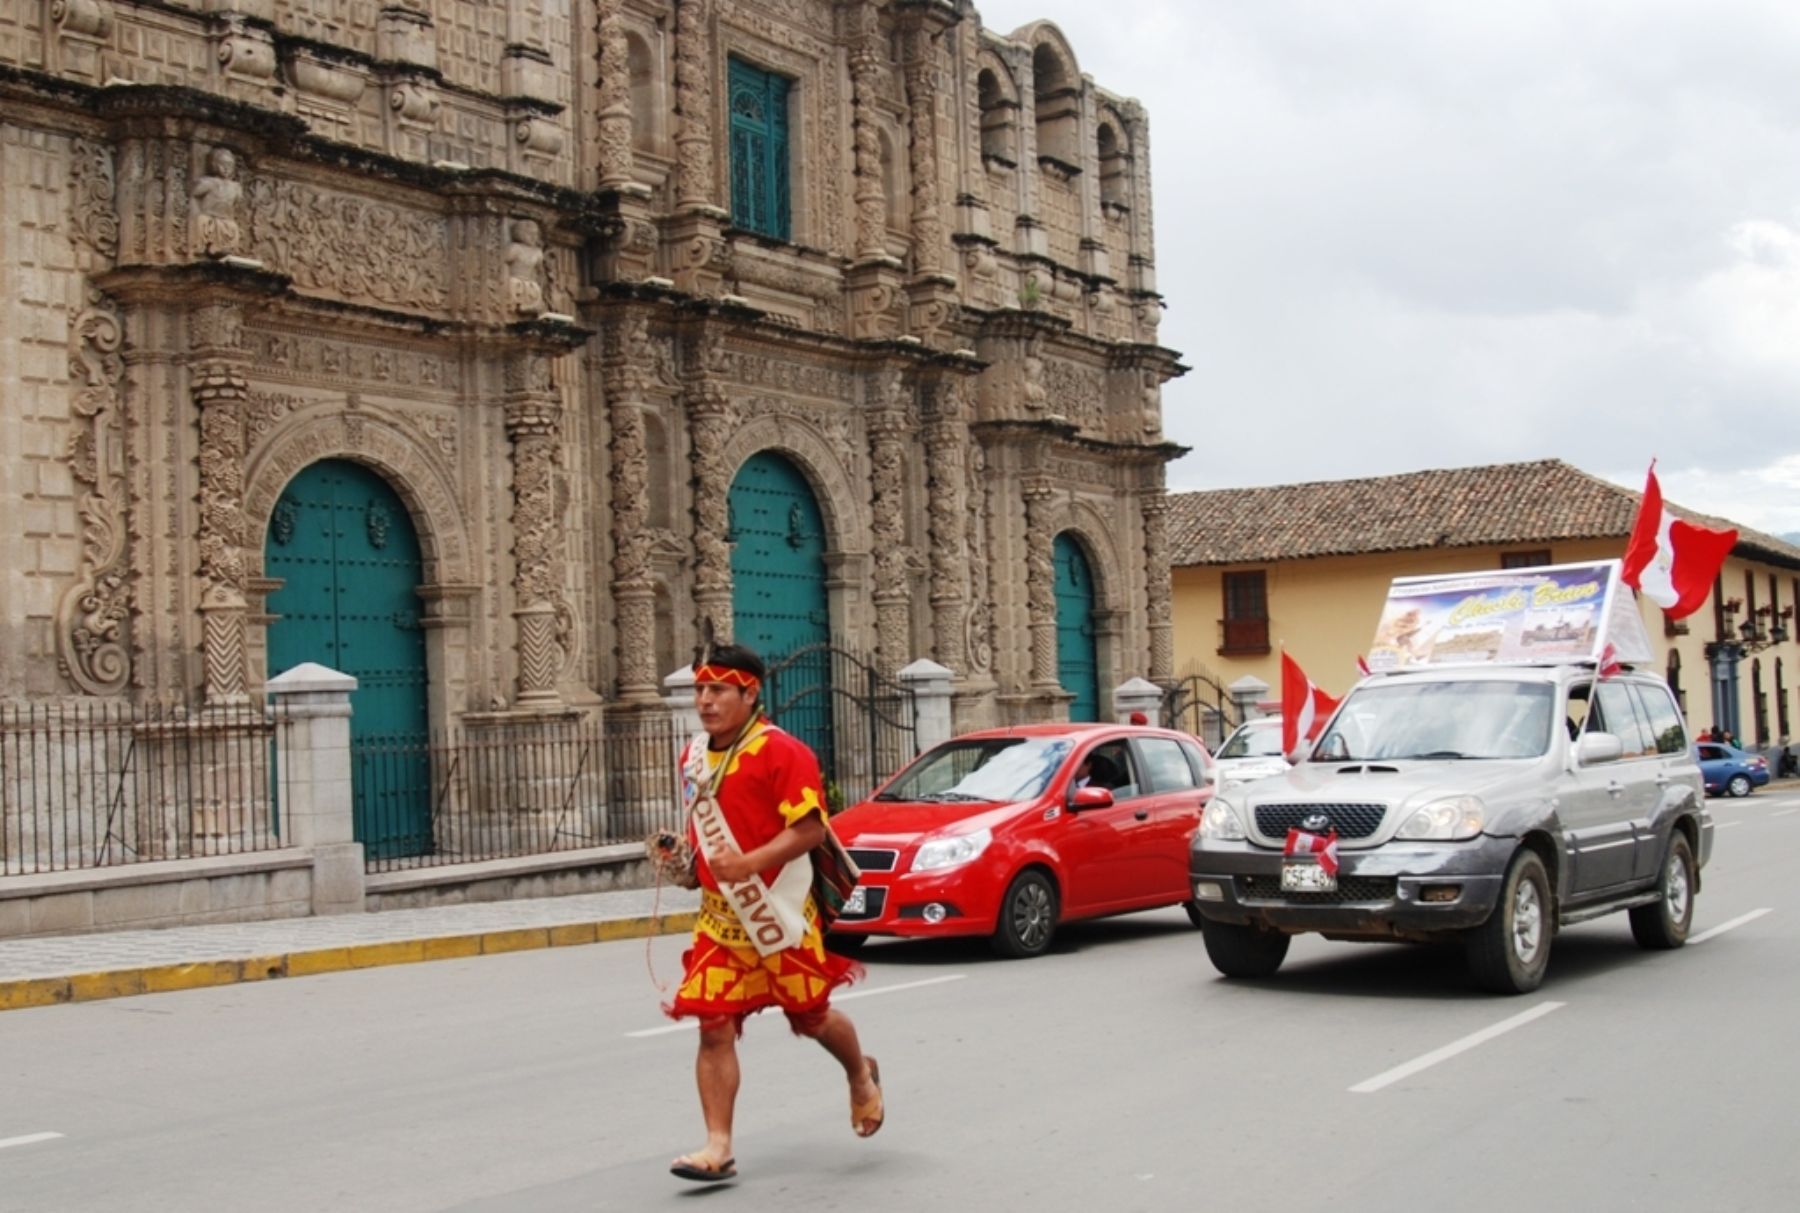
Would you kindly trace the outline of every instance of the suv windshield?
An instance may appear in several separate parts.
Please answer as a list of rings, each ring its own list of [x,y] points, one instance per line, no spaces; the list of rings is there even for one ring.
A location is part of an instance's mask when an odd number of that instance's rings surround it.
[[[1249,725],[1241,726],[1225,743],[1216,756],[1220,759],[1228,759],[1281,756],[1281,730],[1277,721],[1274,725],[1255,726]]]
[[[1555,688],[1548,683],[1517,681],[1396,681],[1358,688],[1346,700],[1312,754],[1315,760],[1512,759],[1539,757],[1547,752],[1551,741]]]
[[[944,743],[912,763],[875,799],[887,801],[1009,801],[1029,799],[1041,794],[1070,751],[1072,743],[1065,738],[995,738]]]

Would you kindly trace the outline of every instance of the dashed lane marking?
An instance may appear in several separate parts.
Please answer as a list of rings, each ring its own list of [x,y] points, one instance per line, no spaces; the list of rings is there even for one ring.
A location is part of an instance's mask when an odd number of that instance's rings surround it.
[[[46,1141],[62,1138],[64,1135],[58,1132],[42,1132],[20,1136],[0,1139],[0,1149],[35,1144]]]
[[[967,976],[962,974],[953,974],[886,986],[849,991],[832,995],[832,1005],[849,1000],[887,994],[960,980]],[[693,1029],[697,1021],[689,1019],[655,1028],[639,1030],[625,1033],[628,1038],[644,1038]]]
[[[1494,1025],[1474,1033],[1350,1087],[1350,1093],[1372,1093],[1529,1023],[1567,1004],[1557,1001],[1548,1001]]]
[[[1690,937],[1688,941],[1690,945],[1704,942],[1727,931],[1746,924],[1772,912],[1772,908],[1761,908],[1745,914]]]

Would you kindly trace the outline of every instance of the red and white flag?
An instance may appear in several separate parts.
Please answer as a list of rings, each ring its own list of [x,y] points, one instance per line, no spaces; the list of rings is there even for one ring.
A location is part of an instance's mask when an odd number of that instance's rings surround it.
[[[1623,670],[1622,664],[1619,659],[1615,645],[1609,641],[1603,647],[1598,659],[1597,666],[1598,675],[1602,680],[1618,676]]]
[[[1304,744],[1316,738],[1339,701],[1325,693],[1308,679],[1294,660],[1284,650],[1282,654],[1282,753],[1291,759]]]
[[[1622,563],[1622,580],[1661,606],[1671,619],[1680,619],[1695,612],[1705,601],[1723,564],[1738,539],[1736,529],[1717,531],[1678,518],[1666,510],[1652,461],[1640,507]]]
[[[1335,877],[1339,871],[1338,835],[1334,827],[1328,834],[1322,835],[1292,828],[1288,833],[1283,853],[1284,857],[1299,854],[1311,854],[1316,856],[1320,868],[1328,875]]]
[[[1359,679],[1370,675],[1372,671],[1368,664],[1365,656],[1358,654],[1355,659],[1355,666],[1357,673]]]

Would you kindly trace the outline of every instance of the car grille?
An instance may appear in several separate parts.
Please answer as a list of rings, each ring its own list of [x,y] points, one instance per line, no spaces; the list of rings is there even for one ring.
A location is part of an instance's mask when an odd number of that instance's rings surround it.
[[[847,847],[849,855],[861,872],[889,872],[895,870],[899,852],[895,850]]]
[[[1321,813],[1331,821],[1326,830],[1335,828],[1340,838],[1347,839],[1365,838],[1375,833],[1384,818],[1387,806],[1380,803],[1316,803],[1294,804],[1273,803],[1256,805],[1255,818],[1258,832],[1267,838],[1284,839],[1290,829],[1305,828],[1300,824],[1304,818]]]
[[[879,917],[884,909],[887,887],[863,886],[865,902],[863,911],[859,913],[844,913],[839,916],[839,921],[857,921]]]
[[[1296,905],[1323,905],[1359,902],[1385,902],[1395,900],[1397,881],[1392,877],[1340,876],[1337,890],[1333,892],[1282,892],[1278,876],[1251,875],[1237,877],[1237,889],[1240,899],[1247,901],[1273,901]]]

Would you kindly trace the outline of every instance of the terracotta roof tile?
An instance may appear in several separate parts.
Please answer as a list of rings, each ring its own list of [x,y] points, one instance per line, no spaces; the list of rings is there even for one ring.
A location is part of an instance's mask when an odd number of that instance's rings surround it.
[[[1223,565],[1412,550],[1510,544],[1535,545],[1580,539],[1619,537],[1622,547],[1636,516],[1641,494],[1588,474],[1558,459],[1349,480],[1169,494],[1169,535],[1173,566]],[[1800,569],[1800,548],[1768,535],[1670,503],[1672,512],[1717,527],[1738,526],[1738,554]]]

